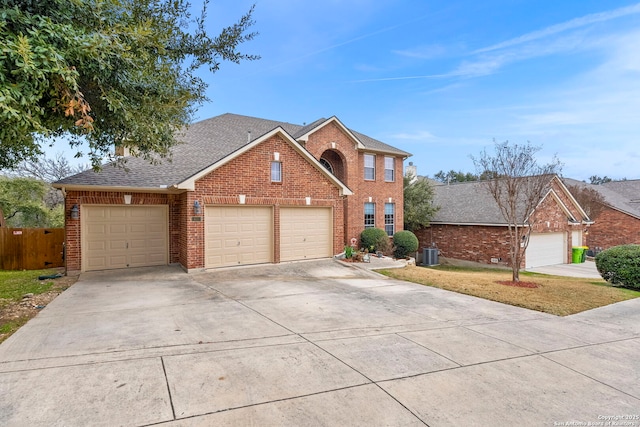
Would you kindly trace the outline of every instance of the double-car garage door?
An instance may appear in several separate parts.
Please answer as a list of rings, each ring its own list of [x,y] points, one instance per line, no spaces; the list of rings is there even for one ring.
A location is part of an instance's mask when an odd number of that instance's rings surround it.
[[[266,263],[273,262],[276,229],[273,208],[260,206],[207,206],[205,210],[205,267],[209,268]],[[332,212],[331,208],[313,207],[281,207],[279,220],[280,228],[279,239],[280,261],[286,261],[330,257],[333,249]]]

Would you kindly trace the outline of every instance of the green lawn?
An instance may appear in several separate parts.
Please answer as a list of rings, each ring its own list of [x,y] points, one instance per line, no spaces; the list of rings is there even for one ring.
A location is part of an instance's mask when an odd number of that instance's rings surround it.
[[[49,280],[41,281],[37,278],[42,275],[53,275],[52,270],[31,270],[29,271],[0,271],[0,307],[5,306],[8,302],[21,300],[22,296],[28,293],[39,294],[47,291],[52,288],[53,282]]]

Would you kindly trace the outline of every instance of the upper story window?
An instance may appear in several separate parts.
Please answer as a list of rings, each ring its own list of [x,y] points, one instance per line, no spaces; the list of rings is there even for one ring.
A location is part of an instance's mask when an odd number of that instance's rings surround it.
[[[272,161],[271,164],[271,182],[281,183],[282,181],[282,163],[278,161]]]
[[[375,227],[375,204],[373,203],[365,203],[364,206],[364,228],[371,228]]]
[[[375,155],[371,154],[364,154],[364,179],[367,180],[375,180]]]
[[[390,182],[394,182],[395,180],[395,158],[393,157],[385,157],[384,163],[385,165],[385,181]]]

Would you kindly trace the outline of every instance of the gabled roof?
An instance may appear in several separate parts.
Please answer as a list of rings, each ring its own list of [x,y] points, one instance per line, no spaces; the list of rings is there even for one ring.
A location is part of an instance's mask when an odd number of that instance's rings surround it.
[[[134,157],[126,157],[126,169],[109,164],[104,166],[101,172],[86,171],[63,179],[53,185],[58,188],[64,187],[118,189],[132,189],[151,191],[162,191],[171,188],[184,188],[186,182],[192,182],[195,176],[201,176],[203,171],[211,171],[212,165],[220,165],[222,161],[249,146],[277,129],[298,146],[299,152],[307,154],[309,158],[314,159],[308,152],[295,141],[330,122],[337,122],[344,127],[335,117],[328,119],[319,119],[308,125],[299,125],[227,113],[219,116],[191,124],[178,138],[181,143],[173,147],[171,159],[163,159],[157,164],[151,164],[146,160]],[[353,136],[364,149],[379,151],[406,157],[410,154],[369,137],[343,128]]]
[[[606,204],[610,207],[621,212],[640,219],[640,180],[635,180],[613,181],[598,185],[589,184],[582,181],[566,178],[562,180],[568,185],[592,189],[598,192],[604,199]]]
[[[436,224],[483,225],[507,226],[507,224],[495,200],[486,187],[485,182],[476,181],[459,183],[434,185],[434,205],[440,207],[431,223]],[[575,218],[567,207],[562,202],[560,198],[551,186],[539,204],[548,197],[553,197],[565,212],[570,220],[574,222],[588,221],[587,215],[572,197],[562,182],[558,180],[561,190],[567,194],[583,218]],[[517,216],[521,218],[532,212],[519,212]],[[556,178],[555,176],[549,179],[549,183]]]

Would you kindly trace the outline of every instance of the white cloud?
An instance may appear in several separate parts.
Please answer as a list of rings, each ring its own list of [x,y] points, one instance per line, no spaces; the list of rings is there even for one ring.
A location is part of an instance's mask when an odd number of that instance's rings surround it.
[[[403,140],[420,140],[435,139],[434,135],[428,131],[416,131],[418,132],[406,133],[401,133],[390,135],[390,138],[398,139]]]
[[[442,45],[429,45],[412,49],[404,50],[393,50],[392,53],[401,56],[418,59],[430,59],[438,57],[445,55],[449,50]]]
[[[518,45],[540,39],[569,30],[586,26],[592,24],[610,20],[634,14],[640,13],[640,2],[634,5],[599,13],[591,14],[570,20],[566,22],[554,25],[508,40],[495,44],[491,46],[476,50],[474,53],[480,53],[502,49]]]

